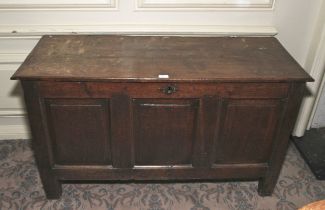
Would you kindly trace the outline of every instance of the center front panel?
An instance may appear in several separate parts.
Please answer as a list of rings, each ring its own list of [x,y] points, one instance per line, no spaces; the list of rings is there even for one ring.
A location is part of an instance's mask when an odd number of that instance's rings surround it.
[[[155,166],[178,165],[187,165],[192,163],[193,149],[195,143],[198,111],[198,100],[194,99],[133,99],[133,122],[135,166]]]

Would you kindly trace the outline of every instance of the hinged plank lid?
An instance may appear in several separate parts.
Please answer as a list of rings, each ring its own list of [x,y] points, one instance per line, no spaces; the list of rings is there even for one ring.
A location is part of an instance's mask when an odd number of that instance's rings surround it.
[[[240,37],[236,38],[224,37],[172,37],[150,36],[123,36],[101,35],[57,35],[43,37],[22,65],[13,76],[12,79],[29,80],[53,80],[76,81],[89,81],[94,80],[135,82],[158,81],[206,81],[210,82],[229,81],[302,81],[312,81],[312,79],[287,52],[274,37]]]

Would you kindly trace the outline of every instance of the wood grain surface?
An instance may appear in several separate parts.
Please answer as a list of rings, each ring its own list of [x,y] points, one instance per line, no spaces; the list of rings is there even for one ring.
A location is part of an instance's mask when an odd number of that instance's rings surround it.
[[[97,80],[114,81],[166,81],[158,77],[161,74],[169,76],[168,81],[260,81],[262,77],[264,81],[311,81],[311,79],[274,37],[242,37],[238,38],[222,37],[172,37],[150,36],[119,36],[97,35],[57,35],[55,36],[44,36],[31,53],[12,79],[41,79],[45,80],[54,79],[58,80],[81,81]]]

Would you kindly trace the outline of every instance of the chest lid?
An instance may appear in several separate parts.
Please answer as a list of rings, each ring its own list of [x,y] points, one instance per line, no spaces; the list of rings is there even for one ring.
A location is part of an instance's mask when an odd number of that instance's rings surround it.
[[[60,35],[50,36],[43,36],[26,60],[12,77],[12,79],[29,80],[84,81],[140,82],[191,81],[209,82],[230,81],[312,81],[312,79],[287,52],[274,37],[239,37],[235,38],[225,37],[177,37],[155,36],[126,36],[104,35]]]

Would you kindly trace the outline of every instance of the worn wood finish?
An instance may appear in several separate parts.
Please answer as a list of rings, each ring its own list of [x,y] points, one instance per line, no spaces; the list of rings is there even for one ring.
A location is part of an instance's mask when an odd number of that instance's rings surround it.
[[[169,180],[173,181],[178,180],[186,180],[184,181],[193,180],[231,180],[235,179],[250,180],[256,180],[257,177],[264,177],[267,169],[267,164],[248,164],[228,165],[226,164],[221,166],[221,165],[211,168],[205,168],[195,169],[186,166],[174,167],[166,166],[168,167],[155,167],[151,168],[145,167],[136,167],[128,169],[115,168],[105,167],[107,168],[97,167],[60,167],[54,167],[51,172],[56,175],[59,179],[64,181],[67,180],[116,180],[116,181],[123,180],[125,181],[130,180],[137,180],[141,181],[146,180]]]
[[[171,83],[167,81],[163,83],[136,83],[132,82],[128,83],[116,83],[94,82],[59,82],[61,83],[54,82],[42,81],[39,82],[40,86],[41,96],[48,98],[99,98],[101,97],[110,98],[115,94],[121,92],[130,95],[134,98],[169,98],[167,99],[176,98],[199,98],[203,95],[208,96],[216,96],[226,98],[286,98],[289,87],[287,83],[245,83],[245,86],[241,83],[205,83],[201,82],[195,83],[185,82],[177,83],[177,91],[172,94],[166,94],[162,92],[162,89],[170,86],[175,86],[175,83]]]
[[[102,165],[107,165],[111,164],[110,144],[110,130],[109,121],[110,117],[108,109],[109,109],[109,103],[104,99],[48,99],[44,101],[47,111],[46,115],[47,115],[49,130],[53,139],[53,150],[55,162],[56,164],[69,165],[91,165],[95,164]]]
[[[305,87],[302,83],[292,83],[288,94],[288,98],[286,99],[287,103],[285,104],[285,108],[282,113],[278,113],[282,117],[280,125],[281,129],[277,132],[275,137],[273,141],[273,150],[268,162],[269,162],[269,166],[266,175],[260,179],[258,188],[259,194],[264,196],[271,195],[276,184],[278,175],[279,175],[285,156],[287,149],[289,145],[289,137],[294,126],[299,109],[302,98],[303,98]]]
[[[274,38],[207,38],[96,36],[45,36],[12,78],[22,80],[33,138],[33,146],[43,185],[48,198],[59,198],[61,193],[60,181],[73,180],[199,180],[242,179],[259,180],[259,194],[268,195],[272,193],[278,177],[299,106],[305,81],[311,81],[310,77],[305,73]],[[156,78],[161,73],[170,75],[169,79]]]
[[[19,70],[12,78],[19,79],[46,80],[50,79],[81,81],[85,80],[122,81],[156,81],[164,81],[158,78],[158,74],[170,74],[169,81],[259,81],[262,77],[264,81],[304,81],[308,79],[304,71],[284,49],[275,38],[267,37],[217,38],[213,37],[188,37],[110,36],[100,35],[94,36],[65,35],[61,36],[44,36]]]
[[[238,163],[254,163],[267,162],[270,156],[272,149],[272,139],[279,128],[279,124],[283,107],[283,100],[281,99],[273,100],[275,99],[229,99],[223,101],[222,120],[219,124],[221,132],[217,139],[219,139],[215,146],[215,154],[216,156],[215,163],[227,164]]]
[[[22,81],[22,85],[24,90],[24,95],[27,111],[28,109],[28,115],[29,123],[33,138],[32,145],[34,151],[34,155],[37,163],[39,172],[41,179],[47,198],[52,199],[57,199],[61,195],[62,191],[61,185],[58,177],[54,174],[52,169],[55,163],[54,163],[52,151],[52,144],[50,142],[46,118],[44,107],[44,103],[41,97],[39,97],[39,88],[37,84],[33,82],[27,81]]]
[[[134,136],[135,166],[150,165],[177,165],[192,164],[193,148],[194,144],[197,140],[195,137],[196,129],[198,100],[168,99],[133,99],[133,119]]]

